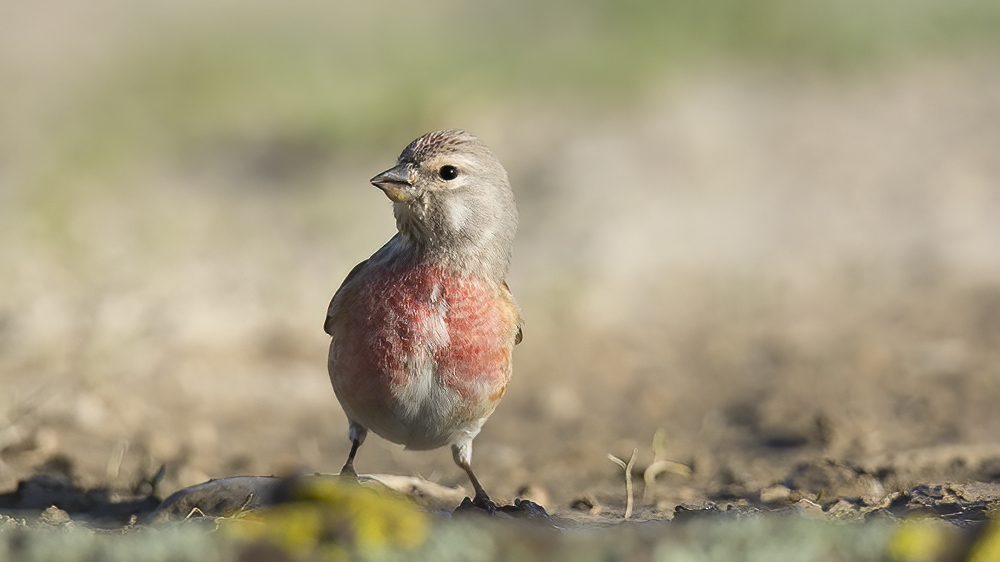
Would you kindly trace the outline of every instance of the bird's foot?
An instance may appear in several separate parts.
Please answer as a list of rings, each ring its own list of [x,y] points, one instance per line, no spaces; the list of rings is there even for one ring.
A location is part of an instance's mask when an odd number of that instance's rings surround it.
[[[489,515],[494,515],[499,508],[488,496],[482,495],[478,495],[473,499],[466,497],[452,514],[479,513]]]
[[[532,521],[543,521],[551,524],[550,516],[542,506],[532,501],[520,499],[515,500],[513,505],[507,505],[499,506],[487,497],[473,499],[466,497],[458,508],[454,510],[453,515],[480,514],[491,516],[503,516]]]
[[[521,499],[515,499],[513,505],[501,506],[498,510],[513,517],[531,520],[551,522],[550,516],[542,506],[529,500]]]
[[[339,473],[339,477],[342,482],[351,483],[355,484],[359,483],[359,478],[357,473],[352,465],[345,465]]]

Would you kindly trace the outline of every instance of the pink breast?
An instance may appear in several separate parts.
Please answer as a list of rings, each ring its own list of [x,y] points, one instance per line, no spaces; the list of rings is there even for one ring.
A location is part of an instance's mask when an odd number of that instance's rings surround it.
[[[452,282],[444,284],[449,308],[446,320],[450,344],[435,354],[443,382],[468,397],[484,394],[495,401],[502,395],[510,375],[511,352],[517,319],[509,304],[501,299],[497,289],[473,282]]]
[[[342,342],[340,368],[355,399],[365,397],[374,404],[413,379],[412,366],[428,355],[436,366],[439,381],[469,402],[495,401],[502,395],[510,375],[511,350],[518,317],[514,305],[487,282],[453,276],[438,268],[416,268],[403,271],[384,271],[368,278],[350,307],[351,322]],[[447,336],[442,338],[442,319]]]

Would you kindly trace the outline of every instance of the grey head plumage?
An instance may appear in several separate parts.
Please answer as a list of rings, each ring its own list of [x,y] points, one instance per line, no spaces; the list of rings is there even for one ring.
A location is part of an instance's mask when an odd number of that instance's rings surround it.
[[[428,133],[413,141],[401,153],[395,166],[372,178],[371,182],[384,191],[393,202],[398,232],[393,251],[405,253],[411,258],[436,262],[462,273],[482,276],[498,282],[502,281],[508,269],[518,217],[514,198],[505,169],[493,154],[478,138],[463,130],[445,130]]]

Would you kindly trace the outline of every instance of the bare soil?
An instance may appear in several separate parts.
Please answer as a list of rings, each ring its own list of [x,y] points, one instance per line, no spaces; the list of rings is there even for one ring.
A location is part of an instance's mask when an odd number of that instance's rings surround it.
[[[632,474],[636,518],[671,518],[682,509],[817,506],[822,510],[900,510],[924,501],[940,514],[948,502],[981,514],[994,502],[1000,466],[1000,95],[995,61],[928,61],[910,66],[838,76],[722,69],[656,89],[628,109],[596,115],[549,107],[489,112],[458,108],[448,124],[470,128],[489,143],[509,170],[523,216],[510,282],[527,321],[508,394],[475,443],[474,464],[486,488],[504,502],[525,495],[566,517],[620,518],[627,504],[623,472],[607,455],[627,460],[636,451]],[[43,474],[78,505],[76,512],[128,500],[142,512],[173,491],[217,477],[337,471],[348,453],[345,420],[327,380],[322,320],[329,297],[352,266],[375,250],[393,231],[389,203],[365,181],[394,160],[396,148],[377,154],[323,153],[317,158],[292,158],[300,150],[267,138],[133,171],[122,185],[75,201],[55,230],[35,214],[5,211],[0,258],[0,459],[0,509],[20,507],[17,486]],[[358,471],[422,477],[447,488],[468,485],[447,451],[409,452],[373,436],[358,455]],[[651,464],[669,470],[643,481]],[[23,193],[8,198],[20,205],[33,198]]]

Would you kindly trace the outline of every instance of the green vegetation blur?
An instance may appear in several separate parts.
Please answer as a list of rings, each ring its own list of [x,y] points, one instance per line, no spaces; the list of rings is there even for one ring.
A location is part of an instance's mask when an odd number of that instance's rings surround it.
[[[747,63],[804,67],[820,66],[845,71],[914,58],[991,50],[1000,46],[1000,4],[991,0],[841,0],[825,2],[802,0],[683,0],[462,2],[442,0],[418,3],[381,0],[367,3],[325,2],[81,2],[67,1],[25,5],[9,1],[0,13],[0,123],[0,161],[6,169],[4,189],[63,192],[83,176],[107,177],[138,161],[196,153],[238,138],[269,136],[302,151],[400,142],[431,126],[455,105],[515,106],[536,100],[620,106],[649,85],[713,63]]]

